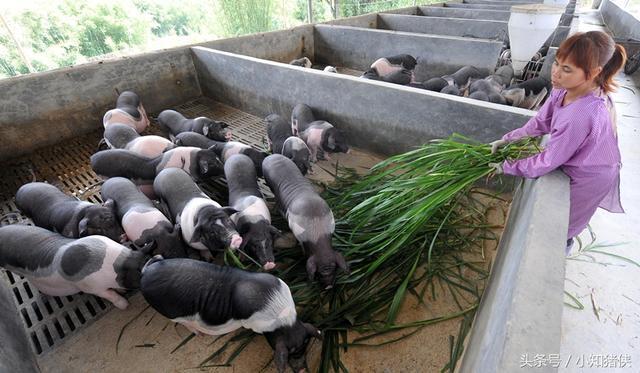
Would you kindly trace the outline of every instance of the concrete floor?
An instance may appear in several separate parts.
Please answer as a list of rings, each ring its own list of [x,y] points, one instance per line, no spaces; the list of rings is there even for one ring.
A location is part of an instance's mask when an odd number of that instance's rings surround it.
[[[581,251],[575,245],[566,263],[565,292],[577,298],[584,308],[580,310],[565,306],[563,313],[560,357],[553,356],[554,365],[559,363],[559,372],[608,372],[619,371],[640,372],[640,287],[637,282],[640,277],[640,266],[610,255]],[[613,214],[601,209],[597,211],[590,224],[596,238],[594,245],[612,245],[595,249],[627,258],[640,264],[640,229],[640,190],[638,186],[640,182],[640,71],[629,77],[621,73],[615,78],[620,87],[613,95],[618,113],[618,134],[623,166],[621,172],[621,199],[627,214]],[[579,15],[578,31],[602,30],[607,31],[598,11],[584,10]],[[583,246],[593,241],[589,233],[585,231],[580,236]],[[549,353],[541,359],[550,363]],[[565,302],[574,303],[565,293]]]

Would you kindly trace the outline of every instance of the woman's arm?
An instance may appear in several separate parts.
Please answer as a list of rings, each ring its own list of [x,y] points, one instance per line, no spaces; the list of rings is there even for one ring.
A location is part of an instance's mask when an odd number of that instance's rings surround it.
[[[558,118],[558,121],[551,132],[549,140],[542,152],[531,157],[515,161],[505,161],[503,164],[503,173],[530,178],[535,178],[541,176],[550,172],[564,164],[575,154],[589,134],[594,118],[592,114],[586,107],[581,113],[574,117]]]
[[[555,104],[562,91],[554,89],[549,97],[534,117],[529,119],[529,120],[525,125],[506,134],[501,139],[506,141],[511,142],[527,136],[531,137],[535,137],[547,134],[550,132],[551,122],[553,115]]]

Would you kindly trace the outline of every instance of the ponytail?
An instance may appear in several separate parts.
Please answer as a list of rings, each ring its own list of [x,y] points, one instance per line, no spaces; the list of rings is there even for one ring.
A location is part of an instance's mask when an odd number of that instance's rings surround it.
[[[618,85],[614,82],[614,76],[624,65],[627,57],[626,52],[624,47],[619,44],[615,44],[615,48],[614,52],[612,56],[606,63],[603,67],[602,71],[598,75],[595,80],[596,82],[601,88],[605,93],[609,93],[613,91]]]

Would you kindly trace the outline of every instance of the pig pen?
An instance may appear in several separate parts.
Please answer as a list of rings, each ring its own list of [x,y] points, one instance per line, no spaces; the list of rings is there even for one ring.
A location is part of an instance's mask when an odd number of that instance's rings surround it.
[[[0,151],[3,160],[0,208],[7,223],[25,222],[11,199],[20,185],[26,182],[46,180],[83,199],[99,202],[98,179],[88,165],[89,156],[94,152],[102,132],[100,118],[113,103],[118,92],[129,88],[139,93],[149,114],[172,107],[191,117],[204,115],[231,123],[236,140],[261,147],[263,132],[261,118],[272,112],[288,117],[293,106],[301,101],[311,106],[317,116],[330,121],[346,134],[349,144],[359,149],[354,157],[343,155],[337,158],[343,164],[367,168],[379,159],[408,150],[433,138],[447,137],[454,131],[485,142],[521,125],[534,113],[524,110],[277,63],[264,55],[259,58],[201,47],[167,50],[1,81],[3,115],[0,132],[6,144]],[[559,342],[563,268],[545,262],[560,263],[568,206],[567,180],[555,173],[537,180],[526,181],[517,189],[488,286],[479,309],[460,366],[460,371],[494,371],[519,365],[513,352],[552,351]],[[10,287],[30,343],[43,371],[85,371],[95,369],[107,371],[185,371],[195,367],[225,339],[197,338],[171,354],[188,332],[149,310],[138,293],[130,296],[131,308],[121,313],[94,296],[44,297],[20,277],[4,271],[3,284]],[[449,321],[421,331],[419,335],[385,347],[350,350],[344,360],[353,371],[416,370],[438,371],[448,359],[448,336],[457,332],[460,321]],[[264,54],[277,52],[287,38],[298,40],[294,51],[313,41],[313,26],[208,43],[240,51],[259,45]],[[272,352],[261,337],[251,344],[233,366],[240,371],[255,371],[268,364]],[[445,293],[427,311],[407,301],[400,319],[404,321],[441,314],[453,306]],[[317,367],[319,343],[312,345],[309,358],[311,368]],[[551,300],[543,303],[527,299],[528,291]],[[219,195],[219,183],[204,187],[211,195]],[[116,355],[115,345],[122,327],[126,326]],[[311,39],[296,39],[296,31],[311,35]],[[523,330],[504,327],[516,321]],[[291,56],[279,56],[278,60],[287,61]],[[333,165],[320,165],[330,171]],[[322,171],[318,177],[330,177]]]

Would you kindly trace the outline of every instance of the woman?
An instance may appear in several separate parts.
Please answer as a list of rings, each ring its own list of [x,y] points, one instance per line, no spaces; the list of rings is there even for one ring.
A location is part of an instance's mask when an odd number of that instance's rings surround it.
[[[536,178],[559,168],[570,177],[570,210],[568,236],[566,251],[567,255],[573,243],[573,238],[585,228],[598,207],[617,213],[623,213],[619,195],[619,172],[621,161],[616,132],[615,109],[609,94],[615,87],[613,77],[624,65],[626,57],[625,49],[614,42],[610,35],[597,31],[576,33],[562,43],[557,52],[552,69],[552,83],[554,87],[549,98],[534,118],[530,119],[524,126],[508,133],[498,140],[491,143],[493,152],[503,145],[526,136],[550,135],[543,151],[529,158],[490,165],[499,173],[531,178]]]

